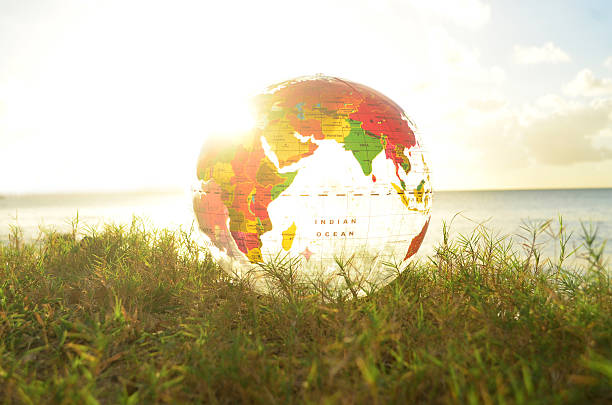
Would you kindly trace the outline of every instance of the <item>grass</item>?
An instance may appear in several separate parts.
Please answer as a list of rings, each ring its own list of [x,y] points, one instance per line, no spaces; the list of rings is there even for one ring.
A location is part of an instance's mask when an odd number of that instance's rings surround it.
[[[75,221],[72,233],[44,232],[36,243],[25,243],[17,228],[13,228],[10,242],[0,246],[0,402],[32,404],[243,403],[310,403],[337,404],[436,403],[501,404],[612,403],[612,283],[594,228],[585,227],[581,250],[571,252],[562,224],[555,230],[558,257],[543,259],[538,240],[553,228],[551,222],[526,224],[522,240],[497,237],[479,225],[472,234],[450,238],[447,226],[435,256],[405,268],[392,283],[355,300],[351,291],[331,293],[321,286],[293,282],[294,269],[273,268],[278,286],[271,295],[258,294],[244,281],[231,280],[188,233],[146,229],[137,219],[129,226],[106,225],[103,229],[81,233]],[[568,262],[568,257],[582,257],[582,269],[576,261]]]

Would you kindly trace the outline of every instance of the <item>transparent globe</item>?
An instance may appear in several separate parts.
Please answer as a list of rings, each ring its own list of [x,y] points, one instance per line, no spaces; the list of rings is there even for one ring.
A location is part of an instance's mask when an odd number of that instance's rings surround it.
[[[325,282],[337,287],[353,285],[361,289],[390,282],[404,262],[418,251],[428,227],[433,194],[427,156],[415,125],[398,105],[380,93],[366,86],[338,78],[318,75],[294,79],[271,86],[253,99],[256,123],[250,132],[228,138],[207,140],[202,149],[197,166],[198,188],[194,194],[193,204],[199,226],[214,257],[232,274],[238,277],[248,277],[256,286],[266,289],[269,285],[270,270],[288,266],[305,282]]]

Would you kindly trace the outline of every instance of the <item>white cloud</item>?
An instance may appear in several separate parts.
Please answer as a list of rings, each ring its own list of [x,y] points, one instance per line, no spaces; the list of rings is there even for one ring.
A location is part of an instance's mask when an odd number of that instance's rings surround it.
[[[432,61],[432,65],[439,70],[440,77],[443,77],[463,80],[471,84],[494,85],[498,85],[505,81],[506,77],[504,70],[498,66],[483,66],[480,61],[480,54],[478,49],[466,46],[465,44],[458,41],[445,30],[438,27],[430,30],[430,45]]]
[[[482,112],[486,113],[496,111],[502,107],[506,104],[506,100],[498,97],[484,97],[482,98],[478,98],[472,99],[468,101],[468,105],[471,109]]]
[[[529,122],[523,129],[524,142],[533,156],[538,162],[553,165],[567,165],[572,163],[601,161],[612,159],[612,149],[598,147],[594,144],[594,140],[604,137],[612,127],[612,100],[597,99],[587,103],[576,103],[557,98],[557,103],[551,103],[552,97],[535,107],[537,111],[543,104],[548,107]]]
[[[572,187],[599,187],[609,185],[609,171],[612,166],[612,99],[581,100],[564,98],[557,95],[548,95],[515,108],[501,98],[485,100],[470,100],[454,114],[441,117],[439,131],[430,133],[437,143],[431,142],[432,165],[435,169],[436,186],[443,188]]]
[[[478,157],[469,161],[495,177],[508,168],[528,165],[539,168],[543,165],[564,166],[582,162],[598,162],[612,159],[612,99],[596,99],[589,102],[582,102],[548,94],[518,108],[511,109],[503,99],[471,100],[464,107],[446,119],[454,138],[460,138],[463,145]]]
[[[559,63],[568,62],[572,59],[567,53],[551,42],[547,42],[542,46],[528,46],[514,45],[514,61],[519,64]]]
[[[596,96],[612,95],[612,78],[597,78],[590,69],[583,69],[578,73],[574,79],[567,84],[564,88],[565,93],[574,96],[587,96],[591,97]]]
[[[481,28],[490,20],[491,10],[490,5],[480,0],[451,0],[431,1],[411,0],[410,3],[416,8],[451,22],[459,26],[475,30]]]
[[[612,69],[612,56],[608,57],[604,62],[604,66],[610,69]]]

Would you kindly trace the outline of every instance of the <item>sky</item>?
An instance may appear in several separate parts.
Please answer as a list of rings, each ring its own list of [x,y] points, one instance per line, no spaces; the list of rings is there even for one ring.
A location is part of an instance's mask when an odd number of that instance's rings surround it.
[[[195,162],[205,137],[245,130],[252,123],[247,100],[266,86],[297,76],[322,73],[361,83],[381,92],[400,104],[418,127],[430,156],[434,190],[612,187],[612,2],[556,0],[497,2],[482,0],[446,0],[442,1],[396,0],[229,1],[0,0],[0,193],[35,193],[188,187],[195,179]]]

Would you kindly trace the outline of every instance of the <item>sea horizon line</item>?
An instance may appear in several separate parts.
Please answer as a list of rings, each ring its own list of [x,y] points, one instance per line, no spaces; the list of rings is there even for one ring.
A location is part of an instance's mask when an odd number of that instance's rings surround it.
[[[111,195],[158,194],[177,194],[189,192],[189,188],[179,187],[152,187],[150,188],[143,188],[130,190],[128,189],[118,189],[64,190],[51,191],[47,190],[39,192],[33,191],[12,191],[0,192],[0,199],[10,197],[65,196]],[[536,188],[476,188],[472,189],[468,188],[464,189],[433,189],[434,193],[475,192],[493,192],[516,191],[562,191],[595,190],[611,190],[612,186],[606,186],[602,187],[558,187]]]

